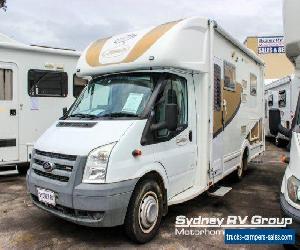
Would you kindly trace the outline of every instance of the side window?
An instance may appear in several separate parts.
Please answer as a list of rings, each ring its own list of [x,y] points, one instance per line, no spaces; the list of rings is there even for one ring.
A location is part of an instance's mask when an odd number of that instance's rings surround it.
[[[66,97],[68,93],[68,76],[66,72],[43,70],[40,70],[32,69],[28,71],[28,92],[29,96],[36,97]]]
[[[156,123],[159,123],[165,121],[165,106],[168,102],[168,104],[173,103],[178,105],[178,129],[183,130],[187,126],[188,122],[188,112],[187,87],[186,80],[179,78],[173,78],[175,79],[170,79],[166,85],[164,90],[158,98],[156,105],[155,113],[155,117]],[[162,129],[157,131],[156,136],[158,138],[168,137],[170,135],[170,131],[167,129]]]
[[[268,96],[268,106],[271,107],[273,106],[273,97],[274,99],[273,94],[272,94]]]
[[[214,110],[216,111],[220,111],[221,109],[221,90],[221,67],[219,65],[215,64],[214,65]]]
[[[77,76],[75,73],[73,76],[73,95],[76,99],[78,97],[84,88],[88,83],[88,80],[82,78]]]
[[[228,90],[235,91],[236,87],[236,70],[234,65],[230,63],[226,62],[224,62],[224,88]]]
[[[256,75],[255,75],[251,73],[250,76],[250,92],[251,96],[257,96],[257,79]]]
[[[13,71],[10,69],[0,69],[0,101],[7,100],[12,100],[13,98]]]
[[[279,97],[278,104],[280,108],[285,107],[286,107],[286,90],[283,90],[279,91]]]

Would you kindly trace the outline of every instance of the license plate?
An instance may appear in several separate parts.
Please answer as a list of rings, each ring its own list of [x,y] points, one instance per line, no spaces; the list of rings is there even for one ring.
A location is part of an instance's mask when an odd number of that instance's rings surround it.
[[[37,188],[38,195],[38,199],[39,201],[44,203],[47,204],[55,206],[56,204],[55,197],[55,193],[52,191],[41,188]]]

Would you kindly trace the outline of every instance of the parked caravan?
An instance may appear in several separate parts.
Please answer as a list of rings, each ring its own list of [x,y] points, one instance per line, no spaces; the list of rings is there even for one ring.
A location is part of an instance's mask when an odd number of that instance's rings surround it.
[[[39,139],[34,147],[30,170],[27,176],[28,189],[34,204],[38,207],[55,215],[78,224],[96,227],[116,226],[124,224],[127,235],[132,239],[141,243],[151,240],[157,233],[163,216],[167,214],[168,206],[190,200],[207,190],[230,173],[235,172],[237,178],[241,179],[247,167],[248,162],[264,151],[264,102],[263,98],[264,88],[264,64],[258,57],[223,30],[216,22],[203,18],[188,18],[139,31],[114,36],[92,42],[80,57],[77,67],[78,75],[93,78],[62,119],[54,123]]]
[[[291,129],[292,121],[295,115],[298,97],[300,89],[300,80],[298,76],[292,75],[283,78],[275,81],[265,86],[265,115],[266,113],[265,132],[266,136],[275,138],[275,144],[278,146],[283,146],[288,144],[290,139],[279,132],[276,137],[270,132],[269,125],[270,122],[275,122],[270,119],[269,114],[270,109],[279,109],[281,116],[282,126],[287,129]]]
[[[0,34],[0,142],[0,171],[5,169],[9,166],[18,166],[20,171],[25,167],[23,163],[29,162],[33,145],[37,138],[56,120],[61,116],[63,107],[68,107],[73,103],[75,99],[73,94],[78,95],[78,93],[83,87],[84,81],[78,78],[74,75],[76,66],[80,53],[75,51],[35,46],[29,46],[15,41],[5,36]]]

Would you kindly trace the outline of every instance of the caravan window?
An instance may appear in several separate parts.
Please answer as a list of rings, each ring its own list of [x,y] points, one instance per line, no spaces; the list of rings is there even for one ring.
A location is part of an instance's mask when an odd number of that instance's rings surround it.
[[[278,104],[280,108],[286,107],[286,90],[282,90],[280,91],[279,92],[279,99]]]
[[[235,66],[233,64],[226,62],[224,62],[224,88],[228,90],[235,91],[236,87],[236,73]]]
[[[273,94],[272,94],[268,96],[268,106],[271,107],[273,106]]]
[[[28,71],[28,92],[29,96],[44,97],[66,97],[68,93],[68,77],[66,72],[43,70],[32,69]]]
[[[10,69],[0,69],[0,101],[3,100],[12,100],[13,98],[13,71]]]
[[[88,83],[88,80],[82,78],[77,76],[75,73],[73,76],[73,95],[76,99],[78,97],[84,88]]]
[[[214,110],[216,111],[220,111],[221,109],[221,67],[219,65],[215,64],[214,65]]]
[[[251,73],[250,76],[250,94],[253,96],[257,96],[257,76]]]

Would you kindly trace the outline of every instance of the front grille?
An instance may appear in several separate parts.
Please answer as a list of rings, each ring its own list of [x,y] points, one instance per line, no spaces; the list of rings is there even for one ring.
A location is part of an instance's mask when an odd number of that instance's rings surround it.
[[[42,176],[50,179],[55,180],[62,182],[67,182],[69,181],[69,177],[57,175],[50,173],[44,172],[37,169],[33,169],[34,173],[40,176]]]
[[[64,165],[56,163],[55,164],[54,169],[63,170],[63,171],[72,172],[73,168],[73,166],[68,165]],[[33,162],[39,165],[42,166],[47,162],[45,161],[44,161],[37,159],[32,160],[35,161]]]
[[[76,161],[77,156],[75,155],[68,155],[56,153],[48,152],[37,150],[35,150],[35,153],[38,155],[45,156],[47,157],[60,159],[72,161]]]

